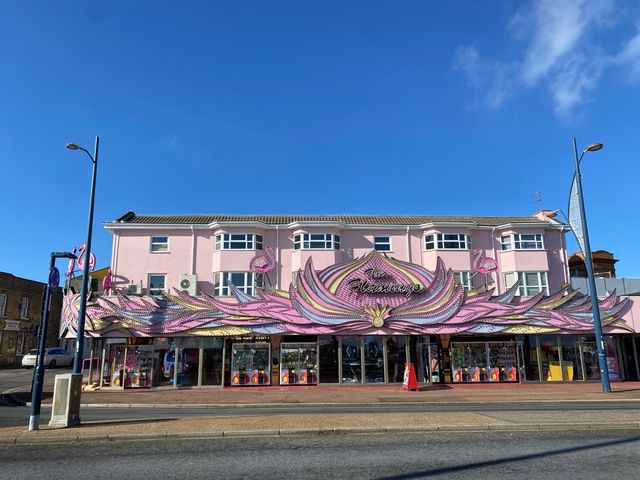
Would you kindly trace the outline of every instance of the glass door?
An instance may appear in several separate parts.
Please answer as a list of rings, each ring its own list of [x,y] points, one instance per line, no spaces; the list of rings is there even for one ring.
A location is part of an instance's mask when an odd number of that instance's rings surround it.
[[[342,350],[342,383],[362,383],[361,346],[361,338],[356,336],[346,336],[341,338]]]
[[[365,372],[364,379],[365,383],[384,383],[384,366],[383,337],[379,336],[366,336],[364,339],[364,362]]]
[[[389,336],[386,341],[387,345],[387,363],[388,379],[389,383],[402,383],[404,378],[404,371],[407,360],[406,347],[406,336]]]

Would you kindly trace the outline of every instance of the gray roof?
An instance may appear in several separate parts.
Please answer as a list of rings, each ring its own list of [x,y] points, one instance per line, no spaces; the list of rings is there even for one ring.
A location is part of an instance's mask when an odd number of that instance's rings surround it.
[[[260,222],[270,225],[286,225],[297,222],[339,222],[352,225],[396,225],[400,226],[413,225],[420,225],[430,223],[470,223],[485,226],[496,226],[513,223],[547,223],[533,216],[417,216],[395,215],[227,215],[217,214],[169,215],[140,215],[130,211],[116,219],[114,223],[139,224],[204,224],[230,222]]]

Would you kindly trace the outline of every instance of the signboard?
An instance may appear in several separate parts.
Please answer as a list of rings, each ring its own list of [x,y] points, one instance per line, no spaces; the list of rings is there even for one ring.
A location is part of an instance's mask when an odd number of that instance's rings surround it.
[[[4,330],[9,331],[18,331],[20,328],[21,321],[9,320],[5,320],[5,326]]]
[[[49,279],[49,286],[52,290],[56,290],[59,286],[59,282],[60,278],[59,270],[55,267],[54,267],[50,270]]]

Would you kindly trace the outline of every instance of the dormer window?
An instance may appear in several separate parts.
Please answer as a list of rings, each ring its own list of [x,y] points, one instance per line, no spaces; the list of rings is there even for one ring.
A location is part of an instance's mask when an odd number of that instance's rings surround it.
[[[300,233],[294,235],[294,250],[340,250],[340,236],[335,234],[325,233]]]
[[[263,250],[263,236],[261,235],[250,233],[223,233],[215,235],[215,250]]]
[[[452,249],[465,250],[471,248],[470,236],[466,234],[453,234],[439,233],[437,234],[431,234],[425,235],[425,250],[444,249]]]
[[[521,234],[511,233],[513,234],[502,235],[501,238],[502,250],[513,250],[536,249],[540,250],[544,248],[543,238],[542,234]]]

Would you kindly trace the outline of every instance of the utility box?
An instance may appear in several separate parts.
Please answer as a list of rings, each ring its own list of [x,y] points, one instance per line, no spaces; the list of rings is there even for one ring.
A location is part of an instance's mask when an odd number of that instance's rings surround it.
[[[80,424],[80,405],[82,382],[82,374],[71,374],[60,374],[55,376],[54,390],[51,419],[49,423],[49,427],[68,427]]]

